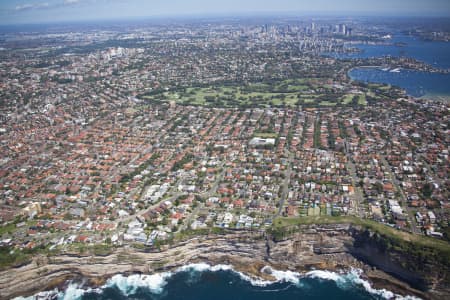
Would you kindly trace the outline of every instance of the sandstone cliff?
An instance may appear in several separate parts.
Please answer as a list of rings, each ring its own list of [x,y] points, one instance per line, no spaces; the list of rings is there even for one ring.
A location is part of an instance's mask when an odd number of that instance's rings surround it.
[[[88,278],[91,285],[99,285],[114,274],[121,273],[150,273],[173,269],[186,264],[198,262],[207,262],[211,264],[232,264],[236,269],[252,276],[272,279],[270,274],[260,271],[265,266],[270,266],[276,269],[304,272],[315,269],[336,270],[347,270],[351,268],[363,269],[376,288],[386,288],[400,294],[416,295],[423,298],[436,299],[450,296],[448,272],[429,261],[427,269],[413,271],[410,264],[403,263],[409,257],[402,257],[400,253],[384,251],[379,239],[366,230],[347,224],[340,225],[310,225],[301,227],[287,237],[279,240],[270,235],[256,232],[232,232],[222,235],[204,235],[152,252],[144,252],[131,248],[121,248],[114,250],[112,254],[104,256],[84,255],[65,253],[52,257],[36,256],[32,263],[0,272],[0,299],[6,299],[21,295],[28,295],[57,286],[70,279]]]

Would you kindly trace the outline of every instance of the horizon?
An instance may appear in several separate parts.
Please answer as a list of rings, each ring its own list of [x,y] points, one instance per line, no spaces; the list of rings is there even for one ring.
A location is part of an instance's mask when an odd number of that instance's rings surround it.
[[[393,20],[425,20],[429,21],[433,20],[437,20],[450,23],[450,16],[446,16],[394,15],[372,15],[361,13],[345,14],[347,13],[325,14],[318,12],[276,12],[254,13],[249,13],[222,14],[218,13],[202,14],[159,15],[149,16],[118,16],[107,18],[96,18],[69,20],[51,20],[39,22],[2,23],[0,20],[0,28],[14,27],[31,26],[83,25],[100,25],[115,22],[123,23],[132,22],[153,22],[157,23],[168,22],[194,22],[202,21],[204,22],[221,20],[225,19],[241,21],[243,19],[252,20],[265,19],[269,18],[273,20],[280,20],[292,18],[297,18],[301,21],[314,20],[318,21],[322,20],[341,19],[355,20],[362,19],[374,20],[378,19]]]
[[[120,1],[116,0],[50,0],[46,2],[42,0],[14,0],[0,4],[0,25],[30,25],[124,20],[197,18],[224,17],[300,16],[313,17],[390,17],[433,18],[450,18],[450,3],[445,0],[434,0],[425,2],[418,0],[409,1],[407,6],[400,0],[381,0],[377,2],[351,0],[344,3],[327,0],[318,0],[314,3],[307,3],[307,1],[283,0],[247,1],[243,4],[236,0],[230,0],[225,3],[210,3],[205,0],[195,0],[189,1],[173,0],[162,2],[135,0]]]

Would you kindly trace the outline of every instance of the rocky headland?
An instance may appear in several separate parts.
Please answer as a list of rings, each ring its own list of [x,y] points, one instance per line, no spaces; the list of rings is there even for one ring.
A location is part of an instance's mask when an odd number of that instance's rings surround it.
[[[271,274],[262,270],[266,265],[278,270],[289,270],[301,273],[313,270],[347,271],[353,268],[361,269],[375,288],[379,289],[384,288],[401,295],[412,295],[425,299],[444,299],[450,297],[450,279],[449,265],[426,257],[415,257],[415,254],[401,249],[389,248],[386,241],[376,233],[364,228],[349,224],[332,224],[328,225],[303,225],[285,236],[256,232],[246,232],[242,231],[203,235],[149,252],[136,250],[130,247],[115,248],[109,255],[100,255],[72,253],[61,253],[55,256],[36,256],[30,263],[0,271],[0,299],[8,299],[18,296],[32,295],[39,291],[47,290],[63,285],[69,280],[87,280],[91,286],[103,285],[109,278],[116,274],[147,274],[173,270],[186,264],[204,262],[211,265],[222,264],[232,265],[237,270],[255,278],[262,278],[266,280],[274,280]]]

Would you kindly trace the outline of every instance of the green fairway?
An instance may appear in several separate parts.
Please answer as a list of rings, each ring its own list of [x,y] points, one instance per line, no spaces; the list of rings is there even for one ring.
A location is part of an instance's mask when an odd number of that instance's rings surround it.
[[[204,106],[213,107],[242,107],[246,108],[251,107],[294,107],[298,105],[306,105],[309,107],[332,107],[338,105],[367,105],[366,93],[362,92],[357,93],[353,92],[347,93],[343,88],[337,89],[324,80],[316,79],[291,79],[270,83],[253,83],[246,85],[222,85],[203,87],[195,87],[181,88],[171,91],[157,91],[139,96],[142,99],[152,102],[165,102],[174,101],[179,104],[184,105]]]
[[[359,95],[358,104],[361,105],[367,105],[366,95],[365,94],[361,94]]]
[[[353,98],[356,95],[352,94],[348,94],[344,96],[342,100],[343,102],[343,104],[350,104],[352,102]]]

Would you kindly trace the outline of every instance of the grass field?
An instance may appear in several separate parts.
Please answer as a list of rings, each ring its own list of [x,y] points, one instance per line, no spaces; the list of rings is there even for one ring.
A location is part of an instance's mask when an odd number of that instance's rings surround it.
[[[12,233],[18,230],[20,230],[20,228],[18,228],[16,224],[18,223],[17,220],[16,222],[10,223],[4,226],[0,226],[0,236],[7,233]],[[33,220],[29,221],[26,221],[24,227],[25,228],[27,228],[31,226],[36,225],[37,222]]]
[[[298,105],[305,105],[323,107],[332,107],[339,103],[346,104],[351,104],[354,96],[358,96],[354,94],[349,94],[344,97],[336,96],[331,85],[318,79],[290,79],[271,84],[265,83],[255,83],[243,86],[221,86],[199,87],[182,88],[174,91],[163,91],[140,96],[143,99],[159,102],[172,101],[185,105],[192,105],[216,107],[278,107],[285,106],[294,107]],[[365,94],[359,95],[358,104],[362,105],[366,105]]]
[[[13,232],[17,229],[16,226],[17,225],[12,223],[4,226],[2,226],[0,228],[0,236],[6,233]]]
[[[350,104],[352,102],[353,98],[356,95],[352,94],[348,94],[344,96],[342,100],[343,102],[343,104]]]
[[[255,137],[262,138],[277,138],[278,136],[278,134],[273,132],[256,132],[252,135]]]
[[[195,87],[179,88],[175,90],[162,90],[140,95],[139,98],[158,103],[172,101],[184,105],[190,105],[214,107],[239,107],[243,108],[256,107],[294,107],[298,106],[319,107],[347,106],[363,106],[367,105],[367,97],[378,99],[386,99],[386,96],[378,93],[388,91],[391,87],[378,84],[372,84],[356,90],[353,86],[337,87],[326,80],[322,79],[308,78],[310,79],[292,79],[271,83],[253,83],[246,85],[222,85],[202,87]]]
[[[361,105],[367,105],[366,95],[364,94],[360,94],[358,100],[358,104]]]
[[[354,98],[357,97],[358,102],[357,100],[358,105],[367,105],[366,94],[346,94],[345,96],[341,98],[343,104],[348,105],[352,103]]]
[[[269,92],[247,91],[239,87],[221,87],[217,88],[189,88],[184,92],[166,92],[161,95],[153,96],[145,96],[149,99],[158,98],[162,100],[174,101],[178,103],[193,105],[210,106],[231,106],[257,104],[264,106],[279,106],[283,105],[290,106],[295,106],[297,103],[299,98],[296,91],[292,92]]]
[[[275,229],[280,229],[292,226],[318,224],[349,224],[358,225],[367,228],[385,236],[405,242],[410,242],[423,247],[433,247],[450,255],[450,244],[444,241],[429,237],[413,234],[399,230],[372,220],[363,219],[351,216],[341,216],[337,217],[327,216],[316,216],[314,217],[279,218],[276,218],[273,224]]]

